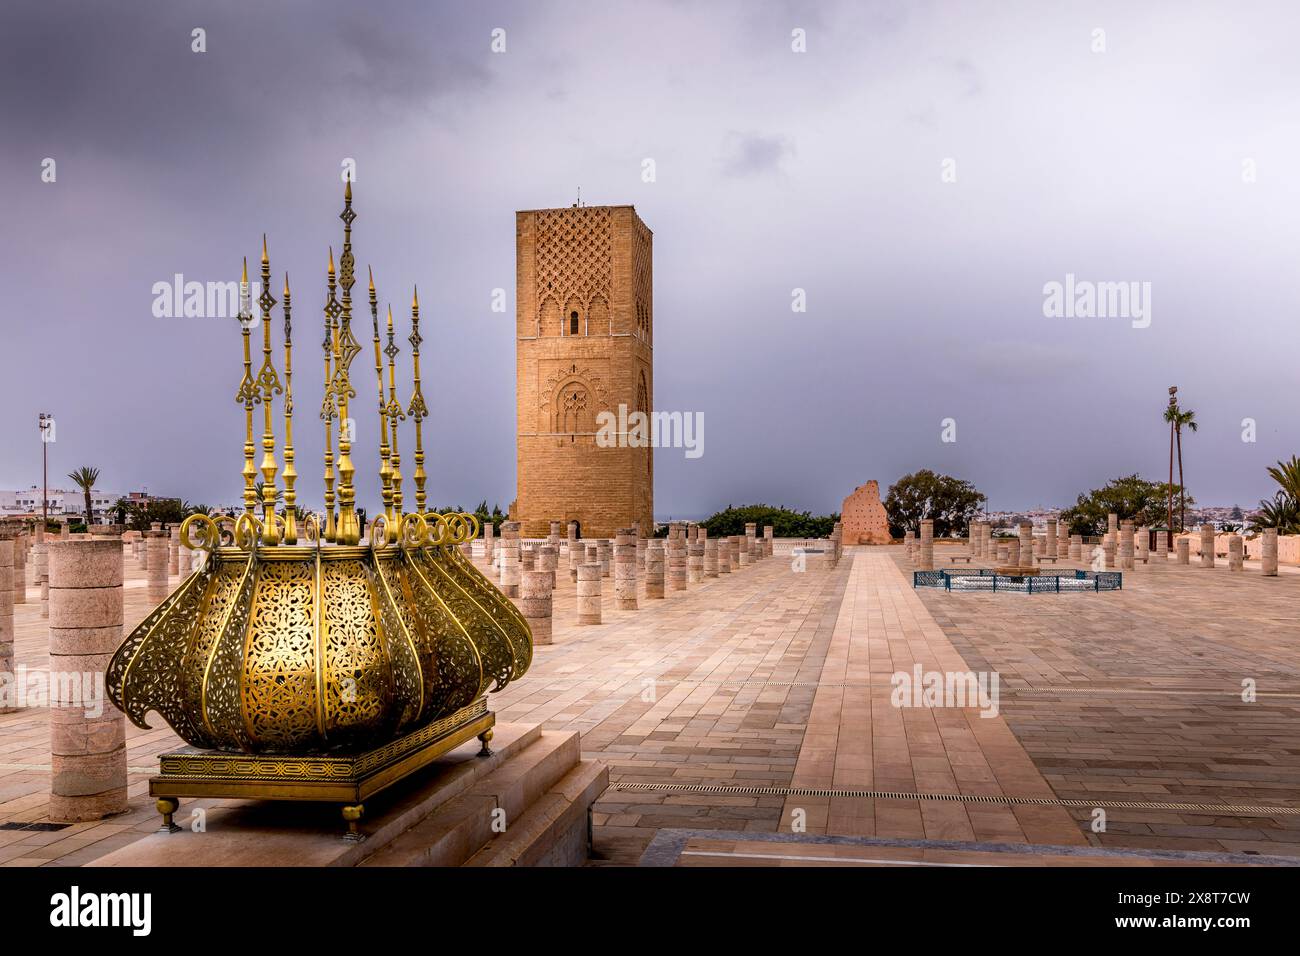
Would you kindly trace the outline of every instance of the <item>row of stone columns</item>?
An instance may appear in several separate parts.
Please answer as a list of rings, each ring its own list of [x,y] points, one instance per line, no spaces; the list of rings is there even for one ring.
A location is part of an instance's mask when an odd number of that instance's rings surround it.
[[[755,524],[747,525],[745,534],[712,540],[703,526],[674,522],[666,539],[641,539],[639,524],[618,530],[614,540],[585,541],[578,538],[576,522],[568,523],[568,570],[576,588],[578,620],[580,624],[599,624],[602,619],[603,578],[613,577],[615,605],[620,610],[639,610],[638,577],[644,572],[646,600],[662,600],[668,590],[680,590],[756,562],[774,551],[774,533],[769,525],[760,538]],[[505,595],[518,598],[538,644],[550,643],[552,634],[553,592],[558,561],[559,522],[552,522],[547,544],[523,550],[518,541],[518,522],[504,522],[499,539],[494,537],[490,524],[484,524],[485,554],[488,542],[493,540],[498,580]],[[517,561],[522,589],[517,593],[510,591]],[[834,549],[838,556],[839,525],[832,537]]]

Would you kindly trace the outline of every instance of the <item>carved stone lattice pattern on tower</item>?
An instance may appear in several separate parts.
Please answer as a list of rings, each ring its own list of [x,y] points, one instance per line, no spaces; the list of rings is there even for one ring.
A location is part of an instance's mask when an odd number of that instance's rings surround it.
[[[611,210],[607,207],[581,207],[540,211],[537,215],[536,234],[536,272],[538,287],[537,321],[549,300],[562,310],[574,300],[581,305],[581,315],[585,317],[590,312],[594,300],[601,299],[607,304],[610,300],[612,280],[611,237]]]

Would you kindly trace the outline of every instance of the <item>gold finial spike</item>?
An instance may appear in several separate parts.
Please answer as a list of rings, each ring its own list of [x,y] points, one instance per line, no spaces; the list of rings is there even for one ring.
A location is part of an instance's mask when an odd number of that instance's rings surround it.
[[[384,398],[383,369],[380,346],[380,333],[377,306],[377,296],[373,279],[373,271],[370,269],[369,294],[369,302],[372,320],[374,368],[376,373],[380,435],[379,447],[380,463],[381,497],[385,522],[385,539],[389,538],[396,530],[394,518],[389,453],[387,408]]]
[[[391,523],[388,530],[388,540],[392,543],[398,539],[398,524],[403,512],[402,477],[400,467],[399,433],[398,422],[406,417],[402,407],[396,396],[395,371],[395,360],[400,351],[394,341],[394,327],[390,304],[387,311],[387,344],[385,350],[388,360],[389,398],[386,410],[391,433],[390,442],[390,482],[392,489],[393,510],[396,520]]]
[[[337,318],[341,309],[336,296],[335,266],[332,251],[330,246],[327,279],[328,294],[324,314],[325,336],[322,345],[324,356],[324,377],[325,387],[320,416],[325,425],[324,476],[325,525],[322,534],[325,541],[333,543],[337,535],[335,512],[335,477],[333,447],[333,424],[338,415],[337,401],[333,389],[333,368],[334,358],[338,350],[338,335]]]
[[[350,291],[355,281],[355,262],[351,245],[351,231],[356,215],[351,206],[351,189],[349,181],[345,193],[345,205],[340,217],[344,224],[344,241],[339,263],[338,284],[342,291],[334,374],[332,386],[337,403],[341,428],[339,433],[337,462],[339,515],[336,536],[338,543],[345,545],[357,545],[360,539],[360,529],[355,508],[355,495],[353,479],[355,471],[350,455],[352,438],[348,409],[350,399],[357,394],[350,381],[350,365],[361,349],[351,329],[352,312]]]
[[[250,294],[247,276],[247,261],[244,257],[240,291],[240,305],[238,317],[240,322],[243,348],[243,375],[234,400],[244,405],[245,411],[246,436],[244,446],[244,465],[241,473],[244,481],[243,495],[246,515],[254,516],[259,498],[255,487],[257,471],[254,461],[255,446],[253,436],[253,406],[259,399],[258,389],[251,372],[251,350],[250,337],[252,320]]]
[[[414,387],[407,413],[415,423],[415,442],[414,459],[416,463],[414,478],[416,486],[416,504],[418,513],[424,514],[426,499],[425,489],[426,475],[424,467],[424,454],[422,442],[422,423],[429,413],[422,393],[419,354],[419,350],[422,339],[419,333],[418,291],[413,295],[412,306],[412,331],[408,340],[412,345]]]
[[[262,543],[268,546],[277,545],[280,539],[280,530],[277,523],[276,504],[278,493],[276,478],[278,469],[275,457],[275,440],[273,418],[273,400],[275,394],[284,392],[272,360],[271,313],[276,301],[270,293],[271,276],[265,236],[263,234],[263,248],[261,264],[261,293],[258,300],[263,330],[263,362],[258,375],[258,380],[264,412],[264,430],[262,439],[263,455],[260,468],[263,478],[262,496],[263,516]]]
[[[291,298],[288,275],[286,271],[283,292],[285,389],[284,396],[285,435],[283,479],[284,483],[284,517],[283,544],[290,545],[297,544],[296,509],[296,496],[295,485],[297,474],[294,466],[292,377]]]

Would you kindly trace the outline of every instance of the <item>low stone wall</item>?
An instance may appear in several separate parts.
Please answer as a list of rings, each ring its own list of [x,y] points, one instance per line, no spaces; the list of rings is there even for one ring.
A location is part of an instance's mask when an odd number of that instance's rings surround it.
[[[1278,562],[1283,565],[1300,565],[1300,535],[1287,535],[1278,537]],[[1245,560],[1259,560],[1261,556],[1263,536],[1244,536]],[[1227,556],[1229,552],[1229,540],[1232,534],[1220,532],[1214,538],[1216,556]],[[1200,556],[1201,543],[1199,531],[1176,536],[1176,540],[1185,538],[1189,543],[1190,555]]]

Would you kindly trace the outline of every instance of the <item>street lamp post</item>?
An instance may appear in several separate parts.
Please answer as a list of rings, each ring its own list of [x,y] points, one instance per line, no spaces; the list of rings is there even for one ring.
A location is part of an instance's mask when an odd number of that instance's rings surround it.
[[[41,434],[43,453],[43,480],[42,513],[43,519],[42,530],[48,525],[48,455],[49,433],[53,425],[53,417],[48,413],[40,412],[38,420],[38,426]]]

